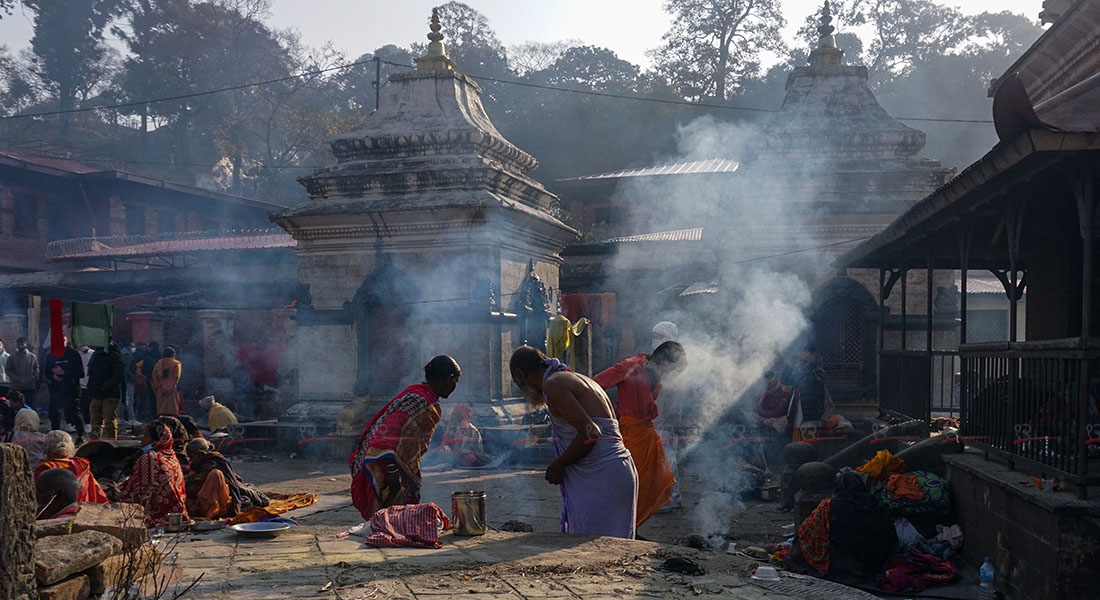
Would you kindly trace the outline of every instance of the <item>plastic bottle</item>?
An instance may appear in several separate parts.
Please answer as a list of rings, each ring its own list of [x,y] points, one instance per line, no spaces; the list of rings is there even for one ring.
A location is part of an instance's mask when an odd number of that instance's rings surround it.
[[[994,586],[995,572],[989,557],[985,557],[984,561],[980,569],[979,574],[980,584],[978,598],[980,600],[993,600],[995,591]]]

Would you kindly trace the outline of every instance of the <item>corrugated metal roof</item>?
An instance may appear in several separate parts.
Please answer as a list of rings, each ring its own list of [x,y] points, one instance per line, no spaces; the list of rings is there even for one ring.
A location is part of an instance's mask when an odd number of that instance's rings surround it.
[[[603,243],[627,243],[650,242],[670,242],[693,241],[702,241],[703,227],[699,228],[695,228],[653,233],[619,237],[608,239]]]
[[[967,290],[968,294],[993,294],[1006,295],[1005,288],[999,280],[991,277],[977,277],[967,276]],[[961,278],[957,278],[955,284],[958,290],[962,290],[962,283]]]
[[[294,248],[298,244],[290,235],[280,228],[219,232],[199,232],[158,239],[146,239],[151,236],[118,236],[111,238],[84,238],[51,242],[47,248],[47,256],[54,260],[101,259],[146,257],[182,254],[194,252]]]
[[[718,293],[718,284],[717,279],[713,281],[705,282],[696,282],[687,287],[684,291],[680,293],[680,297],[685,297],[702,294],[714,294]]]
[[[100,172],[106,170],[70,159],[46,156],[10,150],[0,150],[0,156],[16,161],[47,168],[75,174],[84,174]]]
[[[732,173],[738,170],[739,162],[730,159],[712,158],[704,160],[690,161],[629,169],[619,171],[561,179],[557,181],[579,181],[628,178],[635,177],[697,174],[714,173]]]

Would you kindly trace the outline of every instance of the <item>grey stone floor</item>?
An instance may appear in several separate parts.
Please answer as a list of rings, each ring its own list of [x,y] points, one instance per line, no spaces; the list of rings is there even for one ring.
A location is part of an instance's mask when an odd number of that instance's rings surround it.
[[[564,535],[558,531],[559,490],[543,481],[541,468],[476,471],[435,468],[426,470],[423,501],[434,502],[448,512],[451,491],[474,489],[486,490],[489,521],[493,527],[513,518],[533,524],[534,533],[489,532],[486,536],[464,538],[445,533],[439,550],[366,548],[355,538],[337,538],[337,534],[362,520],[349,501],[347,468],[341,463],[316,463],[304,460],[256,457],[234,461],[243,477],[272,492],[312,491],[320,495],[318,504],[290,513],[301,525],[280,538],[264,541],[238,539],[231,530],[181,536],[172,554],[181,585],[202,578],[187,597],[244,600],[265,598],[402,599],[671,598],[717,597],[737,599],[873,598],[857,590],[817,580],[786,577],[780,584],[763,584],[749,578],[757,563],[725,552],[697,550],[671,545],[679,536],[700,531],[701,523],[727,522],[727,538],[756,544],[779,539],[778,528],[791,517],[772,513],[770,504],[733,505],[718,511],[704,478],[681,475],[686,507],[666,515],[657,515],[640,530],[651,542]],[[658,568],[666,558],[677,555],[693,558],[707,571],[696,577],[667,573]]]

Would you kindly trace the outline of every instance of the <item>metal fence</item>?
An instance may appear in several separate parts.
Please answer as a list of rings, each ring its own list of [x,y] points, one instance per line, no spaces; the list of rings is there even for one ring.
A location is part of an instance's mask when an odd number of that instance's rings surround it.
[[[931,404],[930,399],[931,367],[926,351],[882,350],[880,354],[879,388],[880,396],[879,403],[880,409],[901,416],[918,419],[929,420]]]
[[[1089,423],[1092,380],[1099,375],[1098,362],[1100,351],[1080,349],[1079,340],[966,345],[960,348],[962,372],[962,434],[972,444],[1039,472],[1079,480],[1091,480],[1100,474],[1095,467],[1090,473],[1088,457],[1094,443],[1094,425]]]

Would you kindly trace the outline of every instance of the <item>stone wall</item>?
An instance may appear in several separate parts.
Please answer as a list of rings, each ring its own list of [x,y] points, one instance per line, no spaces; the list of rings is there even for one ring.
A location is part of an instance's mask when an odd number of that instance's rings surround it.
[[[26,451],[21,446],[10,444],[0,444],[0,558],[0,598],[15,600],[27,600],[37,597],[34,568],[34,523],[36,506],[33,480]]]
[[[968,566],[976,572],[985,555],[991,557],[997,575],[998,589],[1014,600],[1066,600],[1096,597],[1096,582],[1100,580],[1100,516],[1100,503],[1079,501],[1073,492],[1045,492],[1019,485],[1028,476],[999,463],[985,460],[975,451],[948,458],[949,481],[965,537],[963,549]]]

